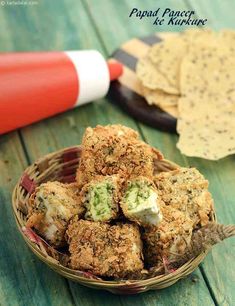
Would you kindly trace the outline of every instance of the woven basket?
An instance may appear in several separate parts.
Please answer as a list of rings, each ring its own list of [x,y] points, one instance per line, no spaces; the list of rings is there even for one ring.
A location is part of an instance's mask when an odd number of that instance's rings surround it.
[[[171,273],[143,280],[119,281],[105,281],[89,273],[70,269],[64,266],[62,262],[66,262],[66,255],[55,250],[45,241],[31,230],[25,228],[25,224],[26,220],[28,199],[38,185],[44,182],[55,180],[68,183],[75,181],[75,175],[82,149],[78,146],[73,146],[47,155],[41,158],[32,165],[27,168],[19,180],[14,189],[12,199],[14,214],[19,231],[30,248],[39,258],[57,272],[65,277],[88,287],[99,289],[104,289],[117,294],[134,294],[147,291],[153,289],[161,289],[170,286],[182,278],[193,272],[199,265],[206,255],[206,252],[201,253],[200,255],[186,263],[175,271]],[[155,160],[155,172],[170,171],[178,168],[179,166],[167,160]],[[211,221],[215,220],[214,211],[211,215]]]

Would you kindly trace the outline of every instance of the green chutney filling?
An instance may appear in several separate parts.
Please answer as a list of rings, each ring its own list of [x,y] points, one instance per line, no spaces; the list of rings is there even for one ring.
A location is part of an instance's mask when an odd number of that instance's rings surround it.
[[[128,210],[134,210],[140,206],[145,206],[147,201],[151,196],[154,191],[150,183],[145,181],[136,181],[132,182],[129,182],[125,195],[125,201],[127,205]]]
[[[85,216],[87,219],[91,219],[95,221],[103,221],[108,220],[112,217],[113,199],[113,195],[114,187],[112,183],[111,185],[111,182],[104,181],[106,182],[101,182],[93,185],[89,188],[87,196],[87,201],[86,203],[87,211]]]

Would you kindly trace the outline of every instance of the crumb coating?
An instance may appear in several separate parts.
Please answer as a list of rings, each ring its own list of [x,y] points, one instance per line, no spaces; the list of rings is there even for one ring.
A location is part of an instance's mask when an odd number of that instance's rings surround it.
[[[26,226],[33,228],[44,238],[53,246],[58,247],[64,246],[65,242],[65,238],[64,238],[66,229],[71,218],[75,215],[82,215],[84,210],[80,203],[79,197],[76,192],[77,190],[77,184],[63,184],[59,182],[48,182],[42,184],[36,188],[35,193],[31,197],[29,203],[29,211]]]
[[[185,249],[190,241],[191,239],[193,228],[193,224],[192,220],[183,213],[178,210],[173,208],[169,210],[165,205],[161,206],[161,210],[163,217],[162,221],[156,226],[146,227],[142,236],[144,243],[144,254],[146,263],[151,266],[155,266],[161,262],[165,259],[172,260],[177,256],[184,253]]]
[[[155,176],[154,181],[161,199],[161,211],[164,218],[158,226],[146,228],[143,237],[145,248],[145,259],[149,265],[155,265],[162,261],[164,257],[171,261],[177,259],[180,254],[184,254],[185,250],[191,239],[193,230],[205,225],[209,223],[211,214],[213,207],[213,201],[211,195],[208,190],[208,182],[199,171],[194,168],[180,168],[176,170],[167,172],[163,172]]]
[[[211,195],[208,189],[208,182],[198,170],[194,168],[180,168],[173,171],[167,172],[163,172],[155,176],[154,181],[161,197],[164,203],[169,206],[169,208],[173,207],[183,212],[190,217],[193,221],[194,227],[206,225],[209,221],[210,217],[213,207],[213,200]]]
[[[84,271],[88,271],[96,275],[105,277],[124,278],[128,277],[129,274],[136,273],[143,269],[142,252],[142,243],[139,231],[138,226],[133,224],[123,224],[111,225],[103,223],[84,220],[79,220],[75,217],[70,223],[67,232],[69,246],[69,250],[71,254],[71,268]]]
[[[79,186],[81,186],[93,179],[94,176],[99,175],[109,175],[118,174],[126,177],[130,175],[141,175],[153,178],[154,162],[154,158],[162,159],[162,155],[158,151],[154,150],[147,144],[138,139],[138,133],[129,128],[118,125],[111,125],[109,126],[98,126],[94,128],[87,128],[82,141],[82,153],[77,173],[77,181]]]

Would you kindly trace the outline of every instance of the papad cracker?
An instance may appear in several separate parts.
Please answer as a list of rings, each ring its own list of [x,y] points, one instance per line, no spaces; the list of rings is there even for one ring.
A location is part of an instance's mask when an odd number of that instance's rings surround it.
[[[190,50],[195,50],[195,48],[200,48],[206,46],[208,46],[217,42],[217,33],[213,32],[212,30],[206,29],[189,29],[185,31],[182,34],[185,38],[189,45],[188,52],[192,51]]]
[[[194,39],[205,35],[209,35],[214,33],[216,33],[211,30],[212,29],[207,28],[201,29],[203,28],[190,28],[185,30],[183,30],[185,31],[180,34],[188,36],[191,37],[195,38]]]
[[[177,146],[184,155],[190,156],[199,157],[212,160],[217,160],[231,154],[235,154],[235,139],[234,135],[235,127],[235,122],[234,118],[235,114],[231,115],[230,114],[224,115],[222,120],[219,111],[217,114],[209,115],[208,114],[194,118],[190,120],[189,119],[185,120],[180,118],[177,123],[177,129],[180,134],[179,140]],[[209,100],[206,100],[205,103]]]
[[[221,43],[225,44],[229,47],[231,51],[235,52],[235,31],[233,30],[227,29],[225,29],[219,32],[219,39],[221,42]]]
[[[190,156],[195,156],[211,160],[216,160],[235,153],[235,47],[235,31],[231,30],[224,30],[217,32],[207,29],[201,29],[200,28],[187,30],[180,34],[167,38],[161,42],[150,47],[146,57],[148,64],[151,63],[146,69],[145,73],[148,77],[144,76],[146,83],[140,78],[143,86],[143,94],[148,104],[157,106],[169,113],[172,109],[177,119],[177,130],[180,136],[177,146],[183,154]],[[149,66],[163,77],[167,86],[161,87],[154,85],[160,80],[155,80],[153,76],[150,72]],[[145,65],[146,61],[141,63]]]
[[[140,80],[144,86],[150,89],[160,89],[166,92],[174,94],[177,94],[178,92],[174,87],[170,85],[167,79],[157,70],[155,66],[148,57],[142,57],[138,62],[136,68],[136,72],[137,76]]]
[[[186,56],[182,62],[181,73],[181,86],[182,96],[179,100],[179,117],[177,123],[177,130],[180,134],[179,141],[177,145],[181,152],[189,156],[195,156],[213,160],[216,160],[235,153],[235,139],[234,135],[235,127],[235,59],[232,55],[230,48],[226,46],[219,46],[219,41],[217,45],[205,49],[201,49],[199,53],[195,50]]]
[[[163,107],[170,106],[177,106],[178,104],[179,95],[177,95],[169,94],[161,90],[155,89],[157,90],[152,90],[147,88],[147,87],[142,86],[142,91],[145,98],[149,105],[155,105],[165,108]]]
[[[157,106],[177,119],[178,115],[178,103],[179,95],[173,95],[169,94],[157,89],[155,90],[148,89],[147,87],[142,86],[141,88],[142,94],[145,98],[148,104]]]
[[[229,49],[225,46],[221,47],[218,43],[217,45],[210,48],[202,49],[198,52],[195,50],[187,55],[182,62],[181,69],[181,83],[180,81],[181,93],[183,95],[188,95],[198,93],[208,92],[209,95],[221,95],[227,94],[235,88],[234,59],[233,55]]]
[[[159,71],[169,80],[170,84],[179,91],[180,69],[181,62],[185,55],[187,54],[188,46],[187,38],[183,35],[178,35],[177,37],[173,37],[161,42],[161,43],[156,44],[149,50],[148,55],[151,60],[156,66]]]

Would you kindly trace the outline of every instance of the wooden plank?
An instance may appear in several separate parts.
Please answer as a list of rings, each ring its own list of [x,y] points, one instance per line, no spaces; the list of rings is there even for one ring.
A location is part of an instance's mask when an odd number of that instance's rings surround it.
[[[64,279],[50,270],[32,254],[18,232],[13,215],[11,205],[11,192],[16,182],[27,164],[18,135],[14,132],[0,137],[0,169],[1,173],[0,178],[0,213],[1,217],[0,236],[0,305],[73,305],[73,301]]]
[[[30,158],[33,160],[43,154],[61,147],[74,144],[80,142],[83,131],[89,125],[93,126],[97,124],[120,123],[136,128],[135,123],[130,118],[114,107],[112,107],[104,99],[94,103],[44,121],[27,128],[23,129],[23,135]],[[148,305],[153,303],[157,298],[163,304],[173,303],[180,300],[185,304],[192,301],[195,305],[200,304],[204,301],[210,305],[214,305],[203,278],[198,269],[193,275],[199,281],[193,282],[191,276],[180,282],[173,287],[159,292],[150,292],[134,297],[117,297],[113,298],[111,294],[93,291],[82,287],[74,283],[69,283],[72,290],[73,296],[77,304],[93,305],[93,303],[110,305],[111,303],[118,305],[124,303],[136,303]],[[102,1],[103,6],[97,3],[92,3],[93,10],[97,10],[97,19],[100,15],[102,10],[107,5],[107,9],[110,13],[109,23],[112,18],[115,21],[118,16],[113,18],[115,12],[125,12],[126,4],[124,1],[124,9],[120,7],[121,3],[118,4],[118,8],[109,2]],[[73,15],[72,20],[76,20],[78,28],[79,26],[79,11],[74,9],[70,16]],[[94,37],[92,46],[96,46],[100,45],[97,41],[94,34],[87,23],[89,35]],[[102,38],[113,36],[112,32],[113,28],[104,36],[102,33]],[[78,44],[80,48],[83,46],[83,41],[84,37],[80,36]],[[64,28],[64,36],[68,35],[69,28]],[[67,18],[67,13],[65,9],[63,18]],[[114,11],[110,10],[109,5],[114,6]],[[122,28],[121,21],[118,30]],[[45,35],[43,39],[48,39]],[[61,43],[63,47],[63,39]],[[107,49],[111,45],[107,45]],[[73,7],[76,7],[75,2]],[[51,45],[54,45],[52,40]]]
[[[141,294],[130,296],[125,296],[115,295],[102,291],[97,292],[97,291],[86,288],[79,286],[74,283],[70,283],[70,285],[73,289],[74,299],[78,305],[84,305],[88,306],[99,305],[105,306],[116,305],[121,305],[130,306],[134,305],[139,306],[150,306],[157,305],[155,306],[178,305],[214,305],[213,301],[208,293],[208,290],[200,273],[195,272],[175,285],[168,288],[156,291],[149,291]]]
[[[182,165],[196,165],[203,174],[211,181],[210,188],[216,201],[216,209],[218,213],[220,222],[229,223],[234,223],[235,218],[232,202],[235,197],[234,190],[230,185],[233,184],[235,174],[231,166],[234,162],[234,157],[229,157],[224,161],[208,163],[198,159],[188,159],[179,152],[176,148],[177,136],[169,135],[145,126],[141,124],[140,126],[144,137],[148,142],[162,150],[166,157]],[[233,265],[232,246],[233,240],[228,240],[222,245],[215,247],[211,255],[209,255],[203,264],[202,271],[206,280],[209,284],[211,292],[216,301],[221,303],[233,305],[234,300],[234,294],[232,288],[234,281],[234,273],[228,270]],[[99,32],[102,36],[107,50],[111,53],[114,45],[122,43],[132,37],[140,36],[145,33],[149,34],[157,29],[152,26],[146,26],[145,21],[139,22],[139,27],[137,21],[133,22],[127,20],[127,14],[129,7],[140,7],[137,1],[119,4],[118,19],[109,24],[109,17],[107,16],[101,19],[97,17],[100,13],[98,6],[95,5],[94,1],[87,0],[86,3],[90,10]],[[224,10],[224,4],[217,5],[209,5],[209,1],[191,1],[192,5],[186,6],[180,1],[177,8],[195,9],[200,18],[206,18],[205,12],[203,15],[203,10],[206,10],[205,6],[207,3],[207,12],[217,10],[217,14],[212,15],[214,20],[218,20],[218,16],[222,14],[218,12]],[[109,7],[109,11],[115,12],[115,6],[107,1],[102,1]],[[229,5],[227,1],[225,7],[226,14],[229,19],[233,18],[231,13],[229,13]],[[176,10],[175,2],[164,2],[165,7],[174,7]],[[223,265],[224,261],[220,259],[224,257],[229,261],[225,268]],[[151,1],[147,6],[145,2],[145,9],[149,9],[153,6]],[[119,34],[113,38],[111,34],[114,29]],[[122,25],[128,23],[128,32]],[[158,27],[157,30],[170,30],[163,27]],[[198,12],[199,5],[201,8],[200,15]],[[219,18],[221,23],[223,18]],[[227,19],[224,16],[223,20]],[[204,9],[202,4],[204,2]]]
[[[154,18],[146,18],[140,19],[133,17],[128,17],[134,7],[140,10],[150,10],[154,11],[160,7],[162,14],[165,8],[170,8],[176,10],[181,10],[189,9],[184,0],[177,1],[177,6],[174,0],[162,0],[158,1],[150,0],[147,3],[139,0],[122,0],[118,4],[114,1],[100,0],[99,4],[94,0],[83,0],[91,14],[93,20],[108,52],[110,54],[126,41],[131,38],[142,37],[159,32],[181,31],[187,27],[183,26],[175,26],[167,25],[167,22],[161,26],[153,25]],[[104,14],[104,10],[110,13]]]
[[[235,196],[234,188],[231,187],[234,181],[235,175],[232,165],[234,164],[234,157],[229,157],[217,162],[210,162],[192,158],[186,158],[182,155],[179,152],[175,147],[177,140],[176,136],[170,148],[168,143],[161,142],[159,145],[158,137],[155,137],[153,130],[142,126],[146,138],[151,143],[161,147],[166,157],[182,164],[196,166],[206,177],[210,182],[210,189],[215,200],[215,205],[218,216],[219,222],[227,224],[235,222],[235,215],[233,207],[233,200]],[[235,300],[234,287],[235,275],[233,270],[230,269],[234,261],[233,248],[234,238],[220,245],[215,247],[210,255],[206,259],[202,265],[202,271],[207,281],[210,285],[210,289],[215,299],[219,305],[233,305]],[[234,20],[231,24],[229,10],[231,7],[227,5],[223,6],[223,10],[220,6],[213,5],[213,9],[206,1],[198,1],[193,3],[192,6],[196,11],[198,16],[205,18],[209,16],[210,25],[216,29],[229,26],[234,26]],[[218,15],[220,20],[219,24],[217,23]],[[226,265],[224,265],[224,260],[221,260],[221,258],[225,259]],[[223,13],[224,18],[220,17]],[[217,14],[213,13],[217,10]],[[226,16],[228,16],[228,20],[226,20]],[[164,139],[165,135],[161,138]]]
[[[9,48],[5,47],[5,50],[41,50],[56,49],[60,50],[64,49],[95,48],[101,51],[102,47],[97,38],[81,5],[82,4],[75,0],[65,5],[63,1],[59,2],[54,6],[46,1],[36,10],[22,10],[19,12],[13,9],[2,15],[6,24],[12,24],[12,27],[8,28],[8,35],[12,44]],[[125,124],[136,129],[137,127],[134,121],[104,99],[101,99],[95,103],[81,107],[22,129],[22,136],[27,149],[27,153],[30,161],[32,162],[43,155],[63,147],[70,146],[81,142],[81,138],[85,128],[90,125],[94,126],[98,124],[119,123]],[[29,269],[35,271],[35,263],[39,265],[43,275],[36,271],[33,275],[34,279],[33,284],[38,281],[37,285],[38,289],[38,295],[34,298],[40,300],[39,296],[42,295],[42,305],[48,305],[52,304],[49,299],[53,296],[49,292],[50,287],[55,289],[55,297],[54,302],[58,304],[70,305],[70,296],[68,296],[66,289],[68,283],[74,300],[77,305],[91,305],[98,304],[103,305],[103,301],[99,298],[100,294],[96,291],[82,287],[77,284],[63,280],[65,284],[61,289],[60,283],[61,277],[37,260],[34,263],[30,260]],[[51,282],[48,291],[48,302],[44,303],[42,289],[39,281],[43,278],[47,279]],[[36,39],[33,32],[29,32],[25,23],[30,23],[30,27],[36,31]],[[63,16],[64,21],[62,30],[60,16]],[[58,280],[58,286],[52,281],[53,277]],[[27,256],[33,256],[29,250],[26,250]],[[50,24],[53,30],[49,31],[46,28]],[[48,286],[41,281],[42,286],[46,288]],[[16,301],[16,296],[12,296],[13,301]],[[116,305],[121,305],[117,298]],[[26,278],[30,272],[25,271]],[[25,299],[29,297],[24,291]],[[20,29],[15,25],[22,24]],[[18,176],[24,170],[20,169]],[[24,243],[20,237],[19,239],[24,246]],[[109,298],[110,304],[114,300]],[[23,290],[20,285],[18,290]],[[19,36],[24,37],[20,41]],[[92,299],[89,293],[92,292]]]
[[[0,230],[0,242],[1,246],[0,251],[0,305],[30,305],[66,305],[74,305],[70,292],[64,279],[50,270],[31,253],[18,233],[12,212],[11,203],[11,193],[16,182],[24,169],[28,165],[17,133],[15,132],[0,137],[0,167],[1,171],[0,182],[0,212],[2,220]],[[19,12],[18,8],[10,7],[6,7],[0,10],[1,29],[0,34],[0,46],[1,52],[15,50],[15,39],[21,42],[23,46],[24,39],[28,38],[23,36],[21,31],[17,32],[19,37],[12,38],[12,33],[17,33],[12,31],[12,27],[19,27],[14,23],[15,17]],[[27,28],[28,24],[27,22],[21,24]],[[24,15],[28,8],[20,12]],[[9,21],[9,16],[14,17]],[[56,293],[61,292],[61,297]],[[35,38],[37,35],[30,35]],[[20,50],[26,49],[23,47]]]
[[[213,4],[211,1],[205,0],[192,1],[188,0],[189,6],[194,10],[198,17],[203,19],[207,18],[208,19],[207,23],[207,27],[210,27],[216,30],[222,29],[225,28],[231,28],[235,29],[235,27],[234,14],[231,12],[234,12],[235,8],[235,2],[232,0],[226,0],[222,1],[218,0],[213,0]]]
[[[235,197],[234,183],[235,179],[234,165],[235,157],[231,156],[216,162],[190,158],[189,163],[196,166],[203,172],[210,182],[210,189],[215,200],[215,206],[219,222],[227,224],[235,223],[234,201]],[[210,286],[218,305],[235,305],[235,300],[234,284],[235,280],[235,270],[230,268],[234,265],[234,238],[233,238],[214,248],[212,253],[207,257],[202,266],[202,270]],[[235,1],[224,1],[214,0],[213,5],[208,1],[198,0],[200,1],[189,1],[190,5],[196,12],[200,18],[208,18],[208,26],[216,30],[219,30],[225,28],[231,28],[235,29],[235,21],[232,13],[235,8]]]
[[[87,126],[95,126],[98,124],[107,124],[114,123],[126,124],[126,125],[136,129],[137,127],[134,121],[116,107],[111,105],[106,99],[101,99],[91,104],[82,106],[78,108],[52,118],[43,121],[28,127],[22,129],[22,133],[28,152],[31,162],[43,155],[61,148],[74,145],[81,143],[81,139],[84,131]]]
[[[0,210],[1,215],[0,240],[1,245],[0,254],[0,305],[74,305],[72,296],[66,280],[54,272],[43,263],[36,258],[27,247],[25,243],[18,233],[16,227],[11,208],[11,192],[17,180],[22,173],[27,164],[17,133],[11,133],[0,138],[0,167],[1,171],[0,182]],[[30,50],[43,49],[47,50],[51,48],[50,44],[51,36],[46,40],[43,39],[44,34],[47,30],[48,25],[55,26],[55,22],[47,13],[47,6],[51,6],[51,11],[56,9],[50,3],[46,3],[44,7],[23,7],[11,6],[0,9],[0,22],[1,26],[0,37],[0,51]],[[68,41],[71,49],[76,47],[76,36],[71,36],[68,32],[64,42],[65,49]],[[38,28],[32,21],[37,10],[39,14],[37,21],[42,26]],[[54,36],[56,33],[56,42],[58,38],[55,28],[47,34]],[[45,24],[42,17],[45,13],[50,20]],[[56,23],[56,27],[60,32],[62,30]],[[53,49],[59,49],[55,43]]]
[[[30,160],[34,160],[43,155],[60,148],[80,143],[84,129],[89,125],[94,126],[98,124],[118,123],[122,123],[134,128],[136,128],[135,122],[116,107],[114,107],[104,99],[100,99],[94,103],[88,104],[51,118],[22,129],[22,135],[28,150]],[[69,3],[59,0],[56,6],[48,5],[47,1],[40,5],[40,11],[34,11],[32,20],[30,19],[31,24],[43,38],[39,40],[33,45],[32,38],[25,29],[24,36],[29,36],[23,46],[27,49],[48,49],[47,46],[51,49],[88,49],[94,48],[102,51],[102,46],[98,39],[95,31],[93,30],[87,15],[85,14],[83,6],[80,1],[72,0]],[[52,36],[53,31],[46,31],[45,25],[52,24],[52,29],[60,29],[60,34]],[[24,48],[21,43],[17,41],[15,45],[16,50]],[[64,25],[62,32],[61,25],[60,15],[63,15]],[[9,22],[23,22],[21,18],[14,20],[10,18]],[[12,34],[17,40],[18,34],[17,29]],[[26,14],[24,18],[30,18]],[[72,10],[71,7],[77,8]],[[46,14],[44,12],[46,7]]]

